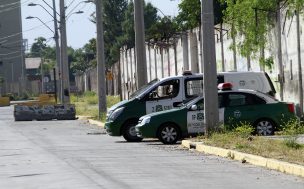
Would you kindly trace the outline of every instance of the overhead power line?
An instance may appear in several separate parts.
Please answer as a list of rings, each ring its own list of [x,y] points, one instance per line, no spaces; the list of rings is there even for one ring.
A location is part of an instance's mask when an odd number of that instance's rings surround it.
[[[1,37],[0,40],[6,39],[12,37],[20,35],[23,33],[31,31],[41,27],[42,26],[44,26],[44,24],[40,24],[40,25],[34,27],[27,30],[25,30],[22,32],[15,33],[4,37]],[[53,20],[45,22],[46,24],[54,21],[51,21]]]

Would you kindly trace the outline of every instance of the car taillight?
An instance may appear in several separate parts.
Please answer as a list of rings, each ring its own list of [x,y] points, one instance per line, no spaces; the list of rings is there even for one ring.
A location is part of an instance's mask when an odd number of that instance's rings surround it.
[[[289,104],[287,104],[289,112],[294,113],[295,113],[295,108],[293,103]]]

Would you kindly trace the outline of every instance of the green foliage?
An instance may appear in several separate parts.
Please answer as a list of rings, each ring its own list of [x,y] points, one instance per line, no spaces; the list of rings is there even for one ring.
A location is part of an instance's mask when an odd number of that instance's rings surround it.
[[[86,44],[85,47],[78,49],[73,52],[72,57],[73,57],[71,65],[71,69],[73,73],[79,73],[77,72],[83,73],[87,72],[89,69],[95,66],[94,59],[95,61],[95,54],[93,53],[86,52],[86,49],[84,48],[89,44]]]
[[[87,91],[82,95],[78,96],[72,95],[71,97],[71,101],[74,105],[75,103],[77,115],[85,116],[89,116],[93,118],[94,119],[98,119],[98,98],[96,93],[92,91]],[[119,102],[120,100],[119,96],[107,96],[107,107],[110,107],[115,104]],[[102,114],[101,119],[101,121],[105,121],[106,117],[106,114]]]
[[[303,145],[302,145],[297,142],[297,138],[295,137],[289,137],[284,140],[284,144],[289,148],[295,149],[299,149],[303,147]]]
[[[168,16],[164,16],[166,17],[161,18],[153,25],[150,28],[146,33],[146,39],[151,40],[151,38],[154,42],[161,41],[167,41],[177,33],[177,24],[176,24],[174,19]]]
[[[183,31],[195,28],[200,26],[201,24],[201,1],[199,0],[182,0],[180,4],[178,5],[179,9],[179,13],[177,17],[176,18],[176,23],[177,21],[179,27],[177,28],[181,31]],[[223,11],[226,7],[225,3],[223,3],[219,0],[215,0],[214,3],[214,24],[216,25],[223,22]]]
[[[47,48],[46,39],[43,37],[39,37],[35,39],[35,41],[32,46],[30,50],[31,51],[29,56],[32,57],[42,57],[43,53],[43,51]]]
[[[135,41],[134,20],[134,5],[133,1],[130,1],[125,12],[124,19],[122,23],[122,28],[123,34],[120,38],[120,46],[124,46],[128,49],[133,48],[135,45]],[[146,39],[150,39],[154,37],[156,35],[155,32],[159,32],[154,28],[158,28],[159,27],[154,25],[161,19],[157,16],[157,9],[150,3],[148,3],[144,5],[144,21],[145,25]]]
[[[200,0],[182,0],[180,4],[178,6],[180,11],[176,19],[179,24],[180,28],[182,31],[195,28],[199,26],[200,25],[201,15],[201,5]]]
[[[262,0],[222,0],[227,4],[227,8],[224,12],[225,18],[224,17],[225,22],[233,26],[232,36],[243,36],[238,38],[236,46],[240,54],[245,57],[253,55],[258,52],[261,47],[265,47],[266,45],[267,32],[274,26],[275,14],[272,12],[276,10],[277,4],[275,0],[266,1]]]
[[[238,136],[242,137],[243,138],[247,138],[252,135],[252,134],[254,131],[254,129],[252,125],[248,123],[244,122],[246,123],[242,123],[242,122],[234,129],[234,133]]]
[[[124,19],[124,14],[127,8],[127,0],[105,0],[104,3],[104,29],[105,51],[105,57],[107,65],[110,66],[117,62],[119,59],[119,53],[120,48],[119,39],[123,34],[122,27],[122,23]]]
[[[287,135],[294,136],[300,134],[304,134],[304,123],[298,119],[292,119],[288,121],[283,128],[283,132],[282,133],[283,135]]]
[[[261,57],[259,60],[260,65],[263,66],[264,66],[270,70],[271,70],[274,64],[274,61],[272,55],[271,57],[264,59]]]
[[[283,130],[282,134],[287,136],[288,137],[284,139],[284,143],[287,147],[295,149],[299,149],[303,147],[303,146],[297,143],[298,135],[300,134],[304,134],[304,124],[300,120],[295,118],[296,119],[289,120],[285,125],[283,128]]]
[[[240,0],[220,0],[228,6],[224,12],[224,19],[225,23],[229,24],[231,28],[231,36],[238,36],[235,47],[236,47],[241,55],[245,57],[250,56],[256,56],[260,49],[267,47],[267,39],[269,31],[274,28],[276,21],[276,12],[278,8],[287,7],[288,12],[293,12],[296,10],[303,11],[304,4],[304,0]],[[261,65],[265,65],[266,67],[271,68],[274,60],[270,58],[265,60],[260,60]]]

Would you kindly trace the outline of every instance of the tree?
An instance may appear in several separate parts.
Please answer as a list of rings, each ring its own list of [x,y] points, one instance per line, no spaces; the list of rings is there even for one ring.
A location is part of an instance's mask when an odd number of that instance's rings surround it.
[[[134,5],[133,1],[130,1],[124,15],[124,20],[122,24],[122,30],[124,34],[120,39],[120,47],[124,46],[128,49],[133,48],[135,45],[135,41],[134,20]],[[144,17],[145,23],[146,39],[150,39],[151,37],[151,33],[153,33],[149,30],[153,30],[155,26],[152,26],[160,19],[157,15],[157,9],[150,3],[145,3],[144,8]]]
[[[120,47],[119,43],[119,39],[123,34],[122,27],[122,23],[124,19],[124,12],[126,11],[127,7],[127,0],[105,0],[104,3],[104,25],[105,31],[104,29],[105,50],[105,59],[108,66],[110,66],[117,62],[119,59],[119,51]]]
[[[29,55],[31,57],[41,57],[43,53],[43,52],[47,47],[46,43],[46,39],[43,37],[39,37],[35,39],[35,41],[32,46],[30,50],[31,51]]]
[[[39,57],[43,59],[43,65],[42,69],[44,74],[49,73],[51,69],[55,66],[56,62],[56,51],[55,47],[48,46],[46,43],[48,41],[43,37],[37,37],[30,50],[30,53],[25,56],[28,57]],[[41,70],[41,66],[40,69],[38,70]]]
[[[200,26],[201,24],[201,1],[199,0],[182,0],[180,4],[178,5],[179,9],[179,13],[177,17],[176,16],[176,21],[178,24],[180,32],[181,31],[190,30],[188,29],[193,29]],[[223,10],[225,10],[226,6],[226,4],[221,2],[220,0],[215,0],[214,3],[214,24],[216,25],[223,22]]]
[[[146,37],[149,41],[153,40],[153,42],[162,41],[167,41],[174,36],[177,32],[177,27],[178,27],[174,19],[169,16],[165,16],[157,21],[157,22],[153,24],[147,32]]]

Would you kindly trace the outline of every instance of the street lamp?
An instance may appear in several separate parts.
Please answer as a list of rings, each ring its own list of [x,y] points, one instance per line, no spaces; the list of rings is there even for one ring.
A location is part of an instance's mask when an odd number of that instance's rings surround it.
[[[43,6],[41,4],[35,3],[30,3],[27,5],[32,7],[36,6],[39,6],[45,10],[54,20],[54,31],[43,22],[37,17],[32,17],[30,16],[25,19],[29,19],[36,18],[38,19],[49,29],[54,33],[54,38],[56,45],[56,53],[57,71],[59,76],[58,80],[60,81],[59,84],[59,90],[58,94],[60,98],[61,103],[63,103],[64,98],[63,89],[63,81],[62,76],[63,72],[61,58],[61,53],[59,42],[59,36],[58,31],[59,31],[57,19],[57,15],[60,16],[58,13],[57,14],[55,0],[53,0],[53,7],[48,4],[45,0],[42,0],[49,8],[53,10],[53,15]],[[79,11],[72,13],[68,16],[70,16],[73,14],[81,14],[84,12],[82,11]]]
[[[60,81],[59,84],[59,89],[58,96],[60,96],[60,100],[62,104],[63,100],[63,91],[61,73],[62,75],[62,65],[60,57],[61,57],[59,41],[58,26],[57,19],[57,15],[59,15],[56,10],[56,7],[55,0],[53,0],[53,7],[52,7],[47,3],[43,0],[43,1],[47,6],[53,10],[53,15],[46,9],[42,6],[43,5],[33,3],[29,3],[28,6],[39,6],[43,8],[54,20],[54,29],[53,34],[54,32],[54,38],[56,46],[56,53],[57,71],[59,76],[58,79]],[[43,24],[45,25],[50,29],[45,23]],[[37,18],[42,22],[38,17]],[[58,92],[56,91],[55,91],[56,93]],[[31,18],[26,18],[29,19]],[[54,82],[56,82],[55,80]]]
[[[25,18],[28,19],[37,19],[45,26],[53,33],[55,33],[49,26],[38,17],[29,16]]]
[[[70,18],[73,14],[83,14],[84,12],[80,10],[69,14],[69,16],[68,14],[66,19]]]

